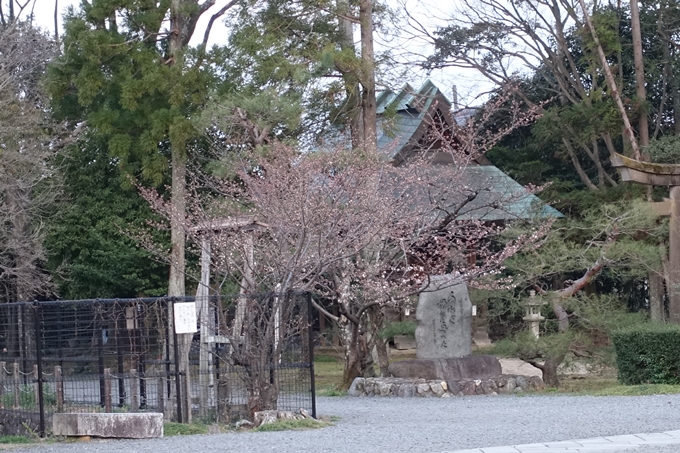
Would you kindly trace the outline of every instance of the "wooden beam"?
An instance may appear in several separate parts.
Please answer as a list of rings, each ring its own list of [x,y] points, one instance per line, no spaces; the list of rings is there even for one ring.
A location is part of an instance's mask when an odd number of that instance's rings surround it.
[[[680,186],[680,165],[674,164],[662,164],[639,161],[613,152],[610,158],[611,163],[613,167],[619,170],[622,180],[636,182],[647,185],[672,186]]]

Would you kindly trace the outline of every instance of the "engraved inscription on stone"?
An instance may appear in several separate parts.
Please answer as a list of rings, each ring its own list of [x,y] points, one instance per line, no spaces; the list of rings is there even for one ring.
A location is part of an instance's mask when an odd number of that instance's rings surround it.
[[[452,276],[438,276],[431,278],[431,283],[420,295],[416,315],[417,324],[416,335],[417,358],[452,358],[468,356],[471,352],[472,308],[466,285],[452,280]]]

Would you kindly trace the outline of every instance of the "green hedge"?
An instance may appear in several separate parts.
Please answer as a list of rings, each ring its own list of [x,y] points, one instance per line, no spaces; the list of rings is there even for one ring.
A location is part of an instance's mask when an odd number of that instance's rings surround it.
[[[611,337],[616,351],[618,371],[618,380],[624,385],[636,385],[645,383],[660,384],[680,384],[680,326],[657,325],[655,326],[638,327],[614,332]]]

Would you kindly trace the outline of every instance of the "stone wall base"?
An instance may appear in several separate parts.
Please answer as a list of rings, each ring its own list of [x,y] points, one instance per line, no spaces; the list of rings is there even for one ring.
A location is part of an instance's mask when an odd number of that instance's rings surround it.
[[[108,438],[151,438],[163,436],[163,413],[55,413],[52,420],[53,424],[53,435],[62,436],[90,436]]]
[[[400,397],[447,397],[481,395],[490,395],[518,393],[530,390],[540,390],[546,388],[541,378],[537,376],[501,375],[493,378],[470,380],[433,380],[402,378],[355,378],[348,392],[348,396],[377,396]]]

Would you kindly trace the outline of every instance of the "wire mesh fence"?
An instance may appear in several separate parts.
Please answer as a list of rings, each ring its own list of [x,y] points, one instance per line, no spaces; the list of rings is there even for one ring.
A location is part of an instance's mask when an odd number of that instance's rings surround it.
[[[304,409],[315,415],[311,303],[307,294],[281,294],[192,298],[148,298],[11,303],[0,305],[0,423],[15,419],[43,435],[52,412],[129,412],[144,411],[163,412],[167,418],[185,422],[194,419],[225,422],[247,416],[260,409],[296,410]],[[179,318],[179,304],[193,309],[193,316]]]

